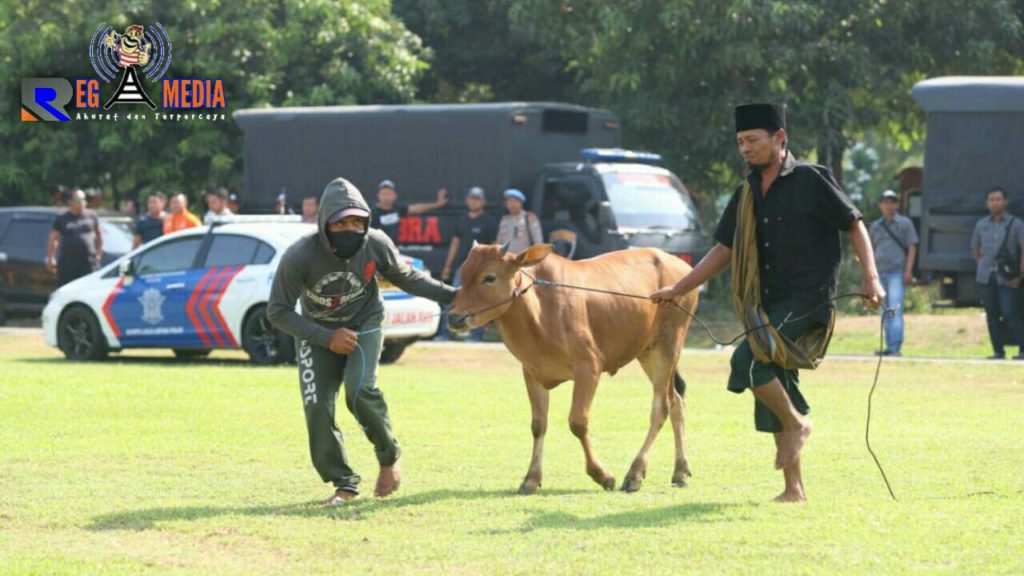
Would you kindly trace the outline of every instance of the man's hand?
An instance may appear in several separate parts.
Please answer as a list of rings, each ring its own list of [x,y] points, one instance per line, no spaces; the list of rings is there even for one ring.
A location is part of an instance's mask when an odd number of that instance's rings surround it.
[[[57,266],[55,258],[49,256],[46,261],[46,267],[48,271],[52,274],[57,274]]]
[[[442,271],[441,275],[441,279],[446,282],[448,282],[451,280],[452,272],[450,266],[445,266]]]
[[[98,253],[95,257],[95,263],[97,267],[101,266],[102,264],[102,253]]]
[[[671,303],[680,295],[677,291],[676,285],[663,288],[651,294],[649,297],[653,302],[660,304]]]
[[[446,188],[440,188],[437,192],[437,204],[441,207],[446,206],[449,200],[449,196],[448,192]]]
[[[1019,277],[1012,280],[1008,281],[1008,285],[1012,288],[1016,289],[1020,287],[1023,280]]]
[[[906,271],[903,276],[904,284],[908,286],[913,284],[913,275],[911,271]]]
[[[873,310],[877,310],[884,300],[886,295],[885,291],[882,287],[880,281],[877,277],[865,277],[862,283],[862,297],[867,308]]]
[[[358,334],[350,329],[344,328],[339,328],[333,332],[329,345],[329,349],[333,352],[340,355],[348,355],[354,350],[358,343]]]

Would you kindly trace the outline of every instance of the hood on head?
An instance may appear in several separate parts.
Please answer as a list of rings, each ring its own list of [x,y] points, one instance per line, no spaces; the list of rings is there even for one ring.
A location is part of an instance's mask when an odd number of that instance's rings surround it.
[[[327,185],[320,200],[317,219],[319,239],[323,247],[329,251],[333,251],[326,232],[329,218],[338,211],[350,208],[360,208],[370,213],[370,208],[360,191],[350,182],[342,177],[338,177]]]

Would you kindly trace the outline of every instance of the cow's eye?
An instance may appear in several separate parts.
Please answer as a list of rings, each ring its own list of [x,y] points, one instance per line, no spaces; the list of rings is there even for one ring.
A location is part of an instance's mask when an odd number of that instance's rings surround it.
[[[489,274],[484,277],[482,284],[491,284],[495,282],[496,280],[496,275],[492,274]]]

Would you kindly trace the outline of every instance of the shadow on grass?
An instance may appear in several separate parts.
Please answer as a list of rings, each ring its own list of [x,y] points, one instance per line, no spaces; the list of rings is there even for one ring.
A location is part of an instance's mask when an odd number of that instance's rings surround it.
[[[742,506],[735,503],[684,503],[655,509],[631,510],[596,516],[581,516],[566,512],[534,512],[534,516],[517,529],[501,531],[486,530],[487,534],[507,533],[525,533],[541,530],[589,530],[615,528],[656,528],[682,523],[694,523],[733,522],[744,518],[723,514],[727,509]]]
[[[355,520],[363,519],[379,511],[410,506],[422,506],[450,500],[470,501],[477,500],[496,500],[512,498],[524,498],[512,490],[505,491],[469,490],[438,490],[380,499],[365,496],[341,507],[323,508],[315,501],[273,506],[229,506],[225,507],[201,506],[167,507],[125,511],[94,517],[86,529],[91,531],[122,530],[140,531],[151,529],[161,522],[184,521],[194,521],[224,516],[282,516]],[[528,498],[541,498],[545,496],[560,496],[593,493],[589,490],[546,491],[543,496],[533,496]]]
[[[248,359],[234,358],[200,358],[180,359],[173,357],[147,356],[113,356],[109,359],[97,362],[76,362],[61,358],[16,358],[13,362],[32,364],[49,364],[63,366],[82,364],[103,366],[120,365],[118,364],[131,365],[185,366],[197,365],[213,367],[218,366],[228,366],[232,367],[247,366],[259,368],[264,366],[249,363]]]

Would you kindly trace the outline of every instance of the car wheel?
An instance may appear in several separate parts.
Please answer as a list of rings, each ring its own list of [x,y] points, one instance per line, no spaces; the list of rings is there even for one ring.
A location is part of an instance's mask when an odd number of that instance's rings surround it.
[[[252,364],[265,365],[293,362],[295,355],[295,343],[292,337],[278,330],[272,326],[266,316],[266,306],[260,306],[249,314],[244,324],[242,334],[243,342],[242,346],[249,356]]]
[[[89,310],[79,305],[69,309],[62,315],[58,325],[58,346],[69,360],[80,361],[96,361],[104,359],[109,351],[106,339],[94,314]]]
[[[395,362],[401,357],[405,350],[411,343],[410,341],[385,341],[382,350],[380,360],[380,364],[391,364]]]
[[[185,360],[186,359],[196,359],[208,357],[212,351],[211,349],[172,349],[176,358]]]

